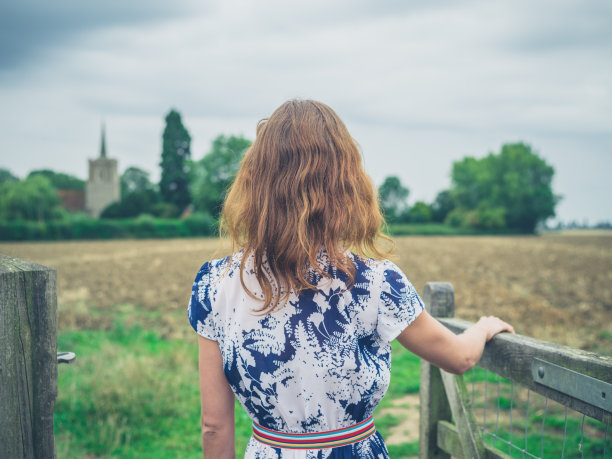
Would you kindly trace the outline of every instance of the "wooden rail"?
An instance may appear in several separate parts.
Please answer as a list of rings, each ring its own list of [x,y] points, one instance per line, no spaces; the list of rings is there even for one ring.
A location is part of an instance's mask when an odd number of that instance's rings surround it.
[[[44,266],[0,255],[0,458],[56,458],[53,430],[53,412],[57,391],[57,321],[56,270]]]
[[[520,335],[500,334],[488,343],[477,366],[488,370],[562,404],[574,410],[612,426],[612,412],[563,392],[550,388],[535,381],[532,375],[531,366],[534,359],[540,359],[554,364],[582,375],[586,375],[601,381],[612,383],[612,358],[605,356],[557,344],[551,343]],[[456,333],[460,333],[473,324],[462,319],[439,319],[443,324]],[[612,400],[612,393],[607,393],[601,401]]]
[[[482,357],[477,365],[574,410],[612,426],[612,358],[520,335],[500,334],[493,338],[485,347]],[[481,458],[509,458],[506,454],[484,443],[475,420],[463,377],[452,375],[422,360],[421,367],[420,423],[420,442],[419,457],[423,459],[458,457]],[[424,299],[427,311],[455,333],[460,333],[473,324],[454,317],[454,295],[452,286],[447,283],[428,283],[425,288]],[[451,414],[456,424],[451,424]]]

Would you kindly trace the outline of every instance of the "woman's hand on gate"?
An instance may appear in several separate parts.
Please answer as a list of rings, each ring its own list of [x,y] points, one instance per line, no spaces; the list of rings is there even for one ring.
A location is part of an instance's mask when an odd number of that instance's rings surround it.
[[[515,333],[514,329],[511,325],[495,316],[482,316],[479,320],[474,326],[482,329],[486,334],[486,340],[487,342],[500,332],[504,332]]]

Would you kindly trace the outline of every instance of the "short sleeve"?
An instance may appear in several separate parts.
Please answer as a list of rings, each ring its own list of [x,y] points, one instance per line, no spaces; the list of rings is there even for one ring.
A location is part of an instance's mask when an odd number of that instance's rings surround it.
[[[205,338],[218,341],[218,334],[214,322],[214,316],[210,299],[210,263],[206,262],[199,270],[193,283],[191,299],[187,310],[190,324],[199,335]]]
[[[381,339],[386,342],[391,342],[409,325],[420,315],[424,308],[423,303],[413,286],[400,269],[393,262],[386,261],[384,264],[383,281],[382,290],[380,296],[379,307],[377,321],[377,332]]]

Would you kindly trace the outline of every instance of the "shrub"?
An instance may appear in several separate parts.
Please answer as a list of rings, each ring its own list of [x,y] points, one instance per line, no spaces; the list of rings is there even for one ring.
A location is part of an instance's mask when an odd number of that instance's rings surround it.
[[[150,215],[144,214],[136,218],[124,219],[94,219],[83,215],[73,216],[60,220],[54,220],[40,223],[29,221],[21,221],[0,222],[0,240],[11,241],[42,240],[99,239],[128,238],[165,238],[199,236],[211,236],[216,233],[217,223],[208,213],[198,213],[184,219],[160,219]]]
[[[210,214],[206,213],[195,213],[188,217],[183,220],[183,222],[190,235],[195,236],[210,236],[215,234],[217,227],[217,222]]]

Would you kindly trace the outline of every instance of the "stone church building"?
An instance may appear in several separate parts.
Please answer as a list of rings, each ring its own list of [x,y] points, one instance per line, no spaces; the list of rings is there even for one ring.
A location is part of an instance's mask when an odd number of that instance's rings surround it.
[[[112,203],[120,200],[120,183],[118,171],[118,163],[116,159],[108,158],[106,150],[105,130],[103,125],[102,129],[100,155],[98,158],[89,160],[89,172],[85,195],[85,209],[88,214],[94,218],[98,218],[103,210]]]

